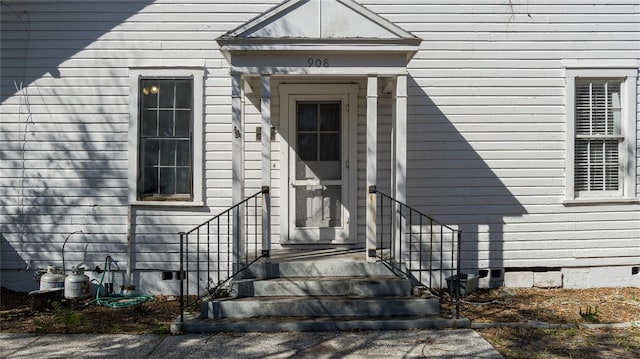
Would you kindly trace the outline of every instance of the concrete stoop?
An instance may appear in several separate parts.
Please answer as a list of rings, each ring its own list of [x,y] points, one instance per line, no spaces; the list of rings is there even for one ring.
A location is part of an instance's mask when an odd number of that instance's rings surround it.
[[[471,324],[468,319],[448,319],[439,317],[441,307],[437,298],[422,298],[411,295],[411,284],[407,278],[396,275],[382,263],[331,261],[302,261],[277,263],[257,263],[243,273],[242,278],[233,282],[230,288],[235,297],[218,299],[206,299],[200,305],[200,315],[185,315],[185,322],[176,321],[172,326],[172,332],[272,331],[376,330],[392,330],[416,328],[468,328]]]

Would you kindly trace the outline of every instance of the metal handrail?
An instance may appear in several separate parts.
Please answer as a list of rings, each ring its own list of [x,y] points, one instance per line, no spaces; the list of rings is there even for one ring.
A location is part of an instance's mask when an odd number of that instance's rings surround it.
[[[436,283],[434,272],[439,279],[437,283],[441,292],[445,280],[450,283],[449,292],[452,301],[455,296],[456,306],[456,318],[459,318],[461,265],[461,251],[462,231],[436,220],[430,216],[378,190],[375,186],[371,186],[368,193],[377,195],[381,198],[377,203],[377,220],[376,257],[387,264],[394,270],[405,274],[416,283],[433,290]],[[447,272],[451,278],[443,278]],[[424,278],[425,272],[429,276]]]
[[[184,322],[184,311],[227,283],[265,255],[261,248],[262,241],[260,221],[262,217],[261,209],[264,203],[268,203],[269,187],[263,187],[260,191],[231,206],[220,213],[188,231],[179,233],[180,239],[180,321]],[[195,299],[191,300],[190,273],[195,276]],[[242,232],[241,243],[233,243],[234,231]],[[203,275],[206,275],[206,291],[202,286]],[[190,250],[190,246],[195,246],[195,252]],[[245,221],[242,228],[240,218]],[[261,197],[262,203],[257,203]],[[215,273],[215,280],[211,276]]]

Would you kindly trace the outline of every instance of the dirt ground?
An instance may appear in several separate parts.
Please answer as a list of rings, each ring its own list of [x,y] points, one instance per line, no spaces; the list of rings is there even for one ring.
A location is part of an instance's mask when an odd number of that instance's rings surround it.
[[[640,288],[605,288],[578,290],[554,289],[502,289],[480,290],[464,298],[461,304],[461,313],[472,320],[473,324],[486,323],[505,323],[498,326],[476,330],[507,358],[640,358]],[[596,328],[599,324],[612,324],[614,323],[627,323],[619,328],[615,325],[604,326]],[[556,328],[547,328],[544,323],[566,325]],[[448,310],[454,309],[447,305]]]
[[[490,322],[497,323],[535,321],[560,324],[571,323],[616,323],[640,321],[640,288],[601,288],[577,290],[557,289],[509,289],[501,288],[490,290],[479,290],[463,298],[461,306],[461,312],[475,323],[483,323]]]
[[[464,298],[461,304],[461,313],[474,323],[504,323],[494,327],[478,329],[479,333],[508,358],[640,358],[640,325],[627,324],[624,328],[588,328],[584,325],[608,323],[640,323],[640,288],[608,288],[577,290],[549,289],[501,289],[479,290]],[[157,296],[153,301],[127,308],[117,309],[98,306],[88,300],[55,304],[53,309],[46,311],[32,311],[29,296],[2,288],[0,300],[0,331],[19,333],[95,333],[138,334],[147,333],[164,334],[169,332],[170,323],[177,317],[179,310],[179,298],[171,296]],[[568,325],[560,328],[541,328],[530,321]],[[445,311],[454,309],[449,304],[443,303]],[[520,323],[516,325],[505,323]]]
[[[13,292],[3,287],[1,291],[0,304],[0,332],[11,333],[90,333],[113,334],[146,334],[151,333],[160,334],[169,333],[170,324],[179,315],[179,302],[177,297],[171,296],[156,296],[153,301],[125,308],[118,309],[100,306],[92,303],[93,297],[85,300],[56,302],[49,310],[36,311],[31,309],[31,298],[25,293]]]

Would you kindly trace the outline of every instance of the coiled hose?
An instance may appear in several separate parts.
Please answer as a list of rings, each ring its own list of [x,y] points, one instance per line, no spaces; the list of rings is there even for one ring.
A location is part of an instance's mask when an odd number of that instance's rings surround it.
[[[108,255],[105,259],[105,269],[102,274],[100,279],[98,288],[94,302],[99,305],[114,308],[123,308],[138,305],[153,300],[153,297],[149,295],[139,294],[115,294],[108,296],[100,296],[100,289],[102,288],[102,284],[107,273],[109,273],[110,269],[109,260],[112,258]]]

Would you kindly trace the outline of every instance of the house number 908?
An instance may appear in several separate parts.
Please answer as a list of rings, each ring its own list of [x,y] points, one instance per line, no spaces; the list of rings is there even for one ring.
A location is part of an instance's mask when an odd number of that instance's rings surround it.
[[[308,65],[308,67],[329,67],[329,59],[327,58],[311,58],[311,57],[307,59]]]

